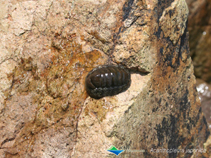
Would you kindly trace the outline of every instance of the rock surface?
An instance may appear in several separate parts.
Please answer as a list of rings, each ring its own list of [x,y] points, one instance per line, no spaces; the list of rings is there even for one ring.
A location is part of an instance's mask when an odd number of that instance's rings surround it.
[[[119,157],[197,157],[208,157],[208,153],[203,146],[210,134],[200,106],[200,102],[197,96],[195,79],[188,46],[188,35],[186,27],[188,10],[185,0],[175,0],[153,1],[149,0],[137,1],[132,0],[126,1],[97,0],[81,1],[54,1],[41,0],[37,1],[1,1],[0,26],[1,39],[0,44],[0,149],[0,157],[28,157],[85,158],[114,157],[106,150],[113,144],[119,149],[125,150]],[[100,64],[122,64],[132,72],[132,83],[128,90],[118,95],[95,100],[86,95],[84,81],[88,71]],[[198,149],[197,153],[192,151]]]
[[[207,121],[208,125],[211,131],[211,85],[208,84],[202,80],[198,79],[197,80],[197,90],[199,94],[199,97],[201,102],[202,110]]]
[[[209,84],[211,83],[211,50],[211,16],[211,1],[209,0],[186,0],[187,3],[189,8],[188,28],[190,35],[190,41],[189,39],[190,47],[190,52],[194,67],[194,73],[198,79],[197,82],[197,87],[201,101],[202,106],[202,110],[209,125],[209,127],[211,123],[210,121],[211,115],[210,113],[211,109],[211,105],[209,99],[209,94],[210,88]],[[211,151],[211,138],[210,136],[208,141],[207,139],[207,150]],[[211,155],[211,153],[208,154]]]
[[[197,89],[199,96],[199,98],[201,102],[202,112],[203,112],[205,117],[210,131],[211,131],[211,85],[209,84],[208,84],[202,80],[201,79],[197,79]],[[206,149],[208,152],[209,150],[208,155],[211,155],[211,137],[210,135],[207,141],[204,145],[205,149]]]
[[[189,7],[190,12],[188,20],[188,29],[190,33],[190,46],[191,56],[193,61],[194,67],[194,73],[196,77],[201,79],[208,83],[211,83],[211,31],[211,1],[209,0],[186,0]]]

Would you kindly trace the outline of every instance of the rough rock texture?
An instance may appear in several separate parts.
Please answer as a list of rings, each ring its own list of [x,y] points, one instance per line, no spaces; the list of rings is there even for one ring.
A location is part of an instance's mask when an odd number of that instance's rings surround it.
[[[211,0],[186,0],[187,3],[189,8],[188,27],[190,38],[189,42],[190,44],[190,52],[194,67],[194,73],[198,79],[197,82],[197,89],[201,100],[202,110],[209,125],[210,131],[211,129],[210,127],[211,123],[211,112],[210,95],[209,97],[210,90],[209,85],[211,82],[211,37]],[[211,138],[210,136],[206,144],[210,147],[206,149],[210,151],[211,151]]]
[[[185,0],[170,0],[159,1],[143,0],[115,1],[111,0],[67,1],[46,0],[30,1],[1,1],[0,26],[0,104],[0,155],[7,158],[16,157],[29,157],[84,158],[115,157],[106,150],[112,145],[125,150],[119,157],[199,157],[209,157],[209,152],[203,145],[210,134],[200,106],[200,102],[197,96],[195,79],[188,46],[188,34],[186,29],[188,10]],[[88,71],[100,64],[122,64],[131,70],[132,82],[130,88],[125,92],[112,97],[107,97],[97,100],[91,98],[85,93],[84,81]]]
[[[208,126],[211,132],[211,85],[209,84],[208,84],[202,80],[201,79],[197,79],[197,89],[201,103],[202,111],[203,112],[207,122]],[[209,150],[208,154],[210,157],[211,153],[211,134],[208,139],[207,138],[207,142],[204,145],[205,148],[208,152]]]
[[[207,83],[200,79],[197,79],[197,90],[199,94],[199,97],[201,101],[202,110],[209,126],[209,127],[211,131],[211,85],[207,84]]]
[[[190,46],[191,56],[193,61],[194,67],[194,73],[196,77],[201,79],[207,82],[207,83],[211,83],[211,31],[211,0],[186,0],[189,7],[190,12],[188,20],[188,29],[190,33]]]

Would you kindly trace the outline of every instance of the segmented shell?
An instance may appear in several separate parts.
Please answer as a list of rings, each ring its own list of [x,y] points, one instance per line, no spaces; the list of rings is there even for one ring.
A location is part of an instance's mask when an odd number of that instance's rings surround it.
[[[90,71],[87,76],[85,82],[86,90],[89,96],[96,99],[99,99],[106,96],[112,96],[120,93],[123,92],[129,88],[131,83],[131,78],[130,73],[127,69],[122,66],[112,65],[102,65]]]

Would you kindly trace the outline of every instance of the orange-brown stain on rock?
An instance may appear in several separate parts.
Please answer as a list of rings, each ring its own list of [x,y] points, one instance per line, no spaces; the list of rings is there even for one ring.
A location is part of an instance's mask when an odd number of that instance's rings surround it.
[[[107,101],[109,100],[101,99],[98,100],[92,99],[92,101],[88,102],[86,105],[85,110],[84,108],[85,115],[87,115],[97,118],[97,120],[102,121],[106,118],[106,114],[109,112],[113,111],[114,107],[115,106],[112,106],[116,104],[116,100],[114,99]]]
[[[33,146],[36,135],[44,130],[52,127],[57,128],[72,127],[75,134],[77,131],[77,122],[87,95],[85,91],[85,78],[90,70],[99,65],[104,65],[108,58],[101,52],[97,50],[93,50],[88,52],[84,52],[81,44],[78,44],[75,33],[67,38],[56,35],[52,43],[51,52],[49,57],[51,57],[47,66],[43,71],[40,71],[38,66],[34,63],[32,58],[21,59],[21,61],[11,74],[8,74],[8,79],[12,81],[12,85],[4,94],[8,97],[5,100],[5,106],[7,106],[7,100],[12,97],[11,93],[14,89],[19,95],[26,95],[29,93],[33,93],[33,104],[38,106],[35,112],[35,116],[34,120],[30,122],[26,122],[24,126],[21,130],[13,146],[14,150],[17,149],[21,152],[16,152],[14,155],[19,153],[20,155],[29,143]],[[67,118],[73,121],[66,123],[62,122]],[[104,111],[101,110],[103,114],[100,114],[99,118],[104,118]],[[76,135],[73,133],[73,139],[76,139]],[[32,146],[30,150],[34,150]]]

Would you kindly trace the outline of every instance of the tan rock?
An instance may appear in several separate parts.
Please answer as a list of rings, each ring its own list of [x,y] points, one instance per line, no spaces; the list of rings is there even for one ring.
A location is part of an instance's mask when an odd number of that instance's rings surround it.
[[[4,157],[47,157],[66,158],[71,157],[76,158],[81,157],[86,158],[115,157],[106,150],[112,145],[119,149],[125,150],[119,157],[189,157],[194,156],[191,149],[200,149],[204,151],[204,145],[209,134],[208,128],[201,111],[200,102],[195,87],[195,79],[188,46],[188,35],[185,23],[187,19],[188,10],[184,1],[153,1],[149,0],[143,1],[97,1],[93,0],[81,1],[43,1],[37,2],[33,1],[27,2],[14,1],[7,4],[13,8],[8,11],[11,18],[8,29],[0,32],[1,37],[6,37],[0,47],[5,53],[0,57],[2,70],[0,77],[1,89],[0,134],[0,154]],[[131,86],[127,91],[111,97],[107,97],[97,100],[90,98],[85,91],[85,78],[89,71],[102,64],[118,64],[123,65],[131,71]],[[198,151],[197,156],[208,156],[208,152],[202,153]],[[171,16],[167,13],[174,11]]]
[[[191,56],[193,61],[194,67],[194,72],[197,78],[199,78],[203,80],[208,83],[211,83],[211,57],[210,59],[211,54],[210,50],[211,50],[211,21],[211,1],[209,0],[198,0],[194,1],[190,0],[186,0],[190,9],[190,14],[188,19],[189,23],[188,25],[188,29],[190,33],[190,44]]]
[[[170,38],[173,42],[173,44],[176,44],[181,36],[184,32],[185,28],[188,15],[188,8],[186,3],[185,0],[174,0],[176,1],[172,2],[171,6],[170,6],[164,10],[162,17],[159,20],[159,21],[161,25],[161,29],[163,30],[165,37]]]

